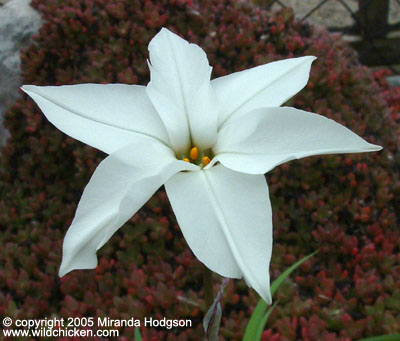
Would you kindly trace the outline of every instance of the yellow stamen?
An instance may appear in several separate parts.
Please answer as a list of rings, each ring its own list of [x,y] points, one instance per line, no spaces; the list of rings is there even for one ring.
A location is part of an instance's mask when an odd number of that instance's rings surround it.
[[[183,161],[191,163],[189,162],[191,161],[187,158],[183,158]]]
[[[191,149],[189,155],[192,160],[196,160],[198,157],[198,147],[194,147],[192,148]]]
[[[209,157],[207,156],[205,156],[202,158],[202,162],[204,166],[207,166],[210,162],[211,161]]]

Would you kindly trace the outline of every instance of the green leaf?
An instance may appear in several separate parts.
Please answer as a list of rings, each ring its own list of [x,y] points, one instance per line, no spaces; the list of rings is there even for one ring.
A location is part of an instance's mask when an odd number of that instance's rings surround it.
[[[267,320],[272,309],[275,305],[266,312],[267,305],[263,299],[260,299],[255,309],[252,314],[248,323],[243,337],[243,341],[250,341],[259,340],[257,337],[259,329],[261,328],[261,334]],[[298,267],[318,252],[318,250],[303,258],[295,263],[282,273],[271,285],[271,296],[273,296],[276,291],[279,287],[290,274]]]
[[[275,307],[279,301],[278,299],[270,308],[269,308],[262,318],[259,323],[258,328],[256,332],[256,339],[254,340],[261,340],[262,334],[263,332],[268,319],[272,311]]]
[[[271,296],[273,296],[278,288],[293,271],[310,258],[317,253],[318,253],[318,250],[303,258],[292,265],[281,274],[271,285]]]
[[[252,314],[248,323],[243,337],[243,341],[252,341],[256,340],[256,334],[260,323],[263,318],[267,305],[263,299],[260,299],[257,305]]]
[[[135,341],[142,341],[142,337],[140,331],[138,327],[135,327],[134,335]]]
[[[359,341],[389,341],[393,340],[397,341],[400,340],[400,334],[390,334],[392,335],[387,335],[377,336],[360,339]]]

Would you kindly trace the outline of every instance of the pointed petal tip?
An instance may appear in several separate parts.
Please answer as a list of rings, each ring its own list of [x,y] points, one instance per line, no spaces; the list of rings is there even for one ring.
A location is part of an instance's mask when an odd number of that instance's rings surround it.
[[[307,64],[308,62],[311,69],[311,65],[317,58],[317,57],[312,55],[308,55],[310,56],[299,57],[305,60]]]
[[[380,151],[384,148],[382,146],[371,144],[371,150],[369,151]]]
[[[160,31],[152,38],[149,44],[149,50],[151,44],[152,46],[157,39],[155,38],[159,37],[157,38],[164,36],[178,37],[180,38],[179,36],[170,30],[164,27],[162,27]]]
[[[296,59],[300,61],[302,60],[310,63],[310,64],[317,59],[317,57],[312,55],[308,55],[300,57],[287,58],[290,59]]]
[[[370,143],[365,140],[364,139],[365,145],[365,147],[359,149],[359,151],[355,151],[355,153],[361,152],[359,153],[368,152],[375,152],[380,151],[384,148],[381,146]]]
[[[63,269],[61,268],[63,267],[60,267],[59,272],[59,274],[58,274],[61,279],[63,277],[69,272]]]
[[[160,31],[158,32],[171,33],[172,33],[170,30],[165,27],[162,27]]]
[[[60,278],[64,277],[67,274],[73,270],[74,269],[69,269],[66,267],[64,262],[62,262],[60,268],[59,267],[59,272],[58,274]]]
[[[249,287],[252,287],[267,304],[270,305],[272,304],[272,298],[270,288],[270,284],[266,282],[264,286],[260,281],[253,283],[245,276],[244,275],[244,279],[246,283]]]
[[[98,264],[97,257],[95,254],[95,263],[89,264],[79,264],[75,263],[75,265],[67,264],[67,262],[62,261],[59,271],[59,276],[60,278],[63,277],[71,272],[75,270],[88,270],[95,269],[97,266]]]
[[[31,85],[22,85],[20,88],[23,92],[29,96],[34,102],[38,104],[37,100],[36,99],[35,100],[33,96],[37,95],[42,96],[42,92],[40,88],[42,88],[41,86]]]
[[[180,38],[177,34],[167,28],[163,27],[162,27],[158,34],[164,34],[174,36],[176,36]]]
[[[34,86],[32,85],[23,85],[19,88],[26,93]]]
[[[266,292],[261,296],[264,301],[269,305],[273,304],[272,303],[272,299],[270,291],[268,289],[268,292]]]
[[[264,287],[258,286],[257,288],[253,286],[249,285],[251,283],[248,283],[249,287],[252,287],[260,296],[268,305],[271,305],[272,303],[272,298],[270,288],[270,286],[268,285],[262,286]],[[247,283],[246,277],[245,279],[246,283]]]
[[[272,298],[271,294],[270,285],[268,281],[264,286],[262,282],[258,281],[252,283],[244,274],[241,276],[237,278],[239,279],[243,279],[249,288],[251,288],[258,293],[259,296],[264,300],[267,305],[271,305],[272,303]]]
[[[38,88],[39,90],[40,86],[32,85],[22,85],[20,88],[22,91],[29,95],[33,92],[34,93],[38,93]]]

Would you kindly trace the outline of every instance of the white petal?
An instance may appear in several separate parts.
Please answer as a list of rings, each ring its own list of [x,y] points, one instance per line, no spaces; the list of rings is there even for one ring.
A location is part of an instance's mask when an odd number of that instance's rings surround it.
[[[219,132],[218,140],[213,152],[218,155],[209,166],[217,161],[234,170],[251,174],[264,174],[281,163],[313,155],[348,153],[356,153],[376,151],[383,149],[379,146],[370,144],[348,129],[332,120],[320,115],[288,107],[258,109],[245,115],[233,118],[223,126]]]
[[[210,169],[196,172],[177,173],[165,185],[166,191],[179,224],[186,240],[197,258],[213,271],[225,277],[239,278],[243,275],[248,285],[254,288],[267,303],[271,302],[269,283],[269,266],[272,249],[272,215],[267,186],[264,175],[250,175],[234,172],[221,165],[218,165]]]
[[[43,87],[30,85],[23,85],[22,90],[32,97],[52,124],[68,135],[107,153],[112,153],[130,142],[135,141],[137,133],[153,137],[168,144],[169,140],[164,126],[146,93],[145,87],[136,85],[112,84],[78,84],[80,85],[48,86]]]
[[[209,65],[206,55],[199,46],[189,43],[175,34],[163,28],[149,43],[151,80],[147,87],[147,92],[169,132],[170,140],[176,151],[183,151],[189,147],[191,134],[192,144],[202,148],[208,148],[215,143],[216,135],[217,107],[210,81],[210,77],[212,69]]]
[[[182,161],[178,161],[170,149],[156,140],[149,138],[140,138],[134,143],[130,144],[110,155],[100,163],[85,189],[79,204],[73,221],[65,237],[63,247],[63,258],[60,270],[60,277],[75,269],[89,269],[97,266],[96,251],[103,246],[108,239],[129,219],[142,207],[158,188],[174,174],[180,171],[189,169],[194,170],[199,169],[195,165]]]
[[[311,64],[317,57],[307,56],[306,57],[294,58],[273,62],[263,65],[212,80],[212,87],[216,92],[219,104],[218,129],[232,115],[238,113],[245,113],[257,108],[266,107],[276,107],[281,105],[301,90],[307,83],[309,76]]]

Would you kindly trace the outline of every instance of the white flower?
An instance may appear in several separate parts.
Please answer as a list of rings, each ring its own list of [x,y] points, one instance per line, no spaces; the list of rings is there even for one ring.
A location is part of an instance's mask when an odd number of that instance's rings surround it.
[[[98,166],[84,191],[72,223],[65,237],[60,277],[75,269],[88,269],[97,267],[96,251],[103,246],[112,235],[140,209],[160,186],[164,185],[183,235],[196,257],[213,271],[225,277],[244,278],[249,286],[254,288],[267,303],[271,302],[269,283],[269,266],[272,248],[272,214],[267,185],[264,174],[281,163],[311,155],[377,151],[380,147],[367,142],[346,128],[325,117],[293,108],[280,106],[304,87],[308,80],[311,63],[316,58],[311,56],[278,61],[209,81],[212,69],[203,50],[195,44],[191,44],[163,28],[149,43],[151,80],[148,86],[113,84],[104,85],[92,84],[40,87],[26,84],[22,89],[35,100],[50,122],[70,136],[110,154]]]

